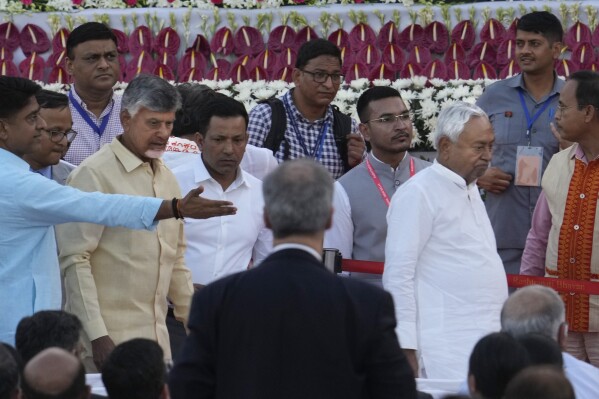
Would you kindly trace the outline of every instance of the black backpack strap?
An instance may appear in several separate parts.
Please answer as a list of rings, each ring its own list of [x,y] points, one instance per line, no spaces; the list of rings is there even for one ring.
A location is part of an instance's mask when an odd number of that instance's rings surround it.
[[[279,149],[281,143],[284,139],[285,132],[287,127],[287,117],[284,105],[282,101],[275,97],[273,97],[260,102],[268,104],[271,108],[271,126],[263,144],[263,147],[271,150],[275,154]]]
[[[352,118],[339,110],[337,106],[333,105],[333,132],[338,152],[343,162],[345,173],[350,169],[348,158],[347,140],[346,136],[352,132]]]

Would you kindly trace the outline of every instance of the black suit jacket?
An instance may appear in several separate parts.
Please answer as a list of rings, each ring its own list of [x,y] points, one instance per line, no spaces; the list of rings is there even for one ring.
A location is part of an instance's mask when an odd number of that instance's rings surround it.
[[[394,329],[396,323],[391,295],[379,288],[331,274],[308,252],[297,249],[287,249],[273,253],[257,268],[227,277],[208,285],[195,295],[189,320],[190,333],[170,377],[169,388],[173,399],[196,398],[316,399],[321,398],[416,398],[414,376],[399,346]]]

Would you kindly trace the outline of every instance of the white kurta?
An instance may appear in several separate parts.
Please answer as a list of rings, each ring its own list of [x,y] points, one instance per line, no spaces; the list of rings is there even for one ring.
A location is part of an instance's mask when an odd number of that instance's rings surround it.
[[[392,198],[387,216],[388,230],[385,253],[386,259],[382,285],[393,295],[396,310],[398,338],[403,349],[419,349],[421,365],[429,379],[462,379],[467,373],[467,363],[473,347],[482,336],[500,329],[500,310],[508,294],[506,276],[497,252],[494,234],[475,182],[467,186],[463,178],[435,161],[434,165],[419,173],[402,186]]]

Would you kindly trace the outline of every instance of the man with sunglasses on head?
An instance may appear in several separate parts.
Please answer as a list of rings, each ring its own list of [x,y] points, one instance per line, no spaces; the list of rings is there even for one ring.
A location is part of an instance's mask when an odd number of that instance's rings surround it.
[[[351,118],[335,109],[331,104],[335,97],[343,80],[341,52],[333,43],[323,39],[316,39],[307,42],[299,49],[295,66],[292,74],[295,87],[279,98],[273,98],[255,107],[251,112],[248,126],[249,144],[271,149],[279,162],[299,158],[312,158],[327,168],[334,178],[338,178],[362,161],[365,148],[364,140],[357,131],[357,123]]]
[[[40,135],[40,145],[32,152],[24,155],[23,159],[30,165],[31,170],[57,182],[64,185],[68,176],[75,166],[61,159],[67,151],[71,142],[73,141],[77,134],[72,128],[73,123],[67,95],[47,90],[41,90],[36,96],[37,101],[41,108],[40,115],[45,122],[47,126],[43,131],[45,134]]]
[[[371,149],[365,161],[344,175],[335,183],[333,225],[325,234],[324,244],[326,248],[338,248],[344,258],[384,262],[385,258],[385,242],[387,234],[386,216],[390,199],[398,188],[416,173],[431,165],[429,162],[412,157],[407,151],[411,145],[413,134],[411,114],[397,90],[389,87],[377,86],[365,91],[357,101],[357,112],[361,122],[359,128],[362,135],[370,143]],[[367,273],[351,273],[351,277],[359,278],[382,286],[381,276]]]

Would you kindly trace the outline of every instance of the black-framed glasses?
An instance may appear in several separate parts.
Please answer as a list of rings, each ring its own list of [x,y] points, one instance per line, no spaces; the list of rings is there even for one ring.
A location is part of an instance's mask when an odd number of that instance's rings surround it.
[[[323,72],[319,71],[315,72],[299,69],[303,72],[311,75],[315,83],[325,83],[329,77],[330,77],[333,84],[339,84],[343,81],[344,75],[335,73],[330,74],[330,73]]]
[[[59,143],[65,137],[67,138],[67,142],[70,143],[73,141],[77,134],[77,132],[72,129],[69,130],[65,132],[58,130],[54,130],[44,129],[49,136],[51,141],[55,143]]]
[[[385,125],[393,125],[397,120],[405,124],[411,123],[412,117],[412,112],[404,112],[397,115],[386,115],[379,118],[372,119],[364,122],[364,124],[368,123],[373,122],[379,123]]]

